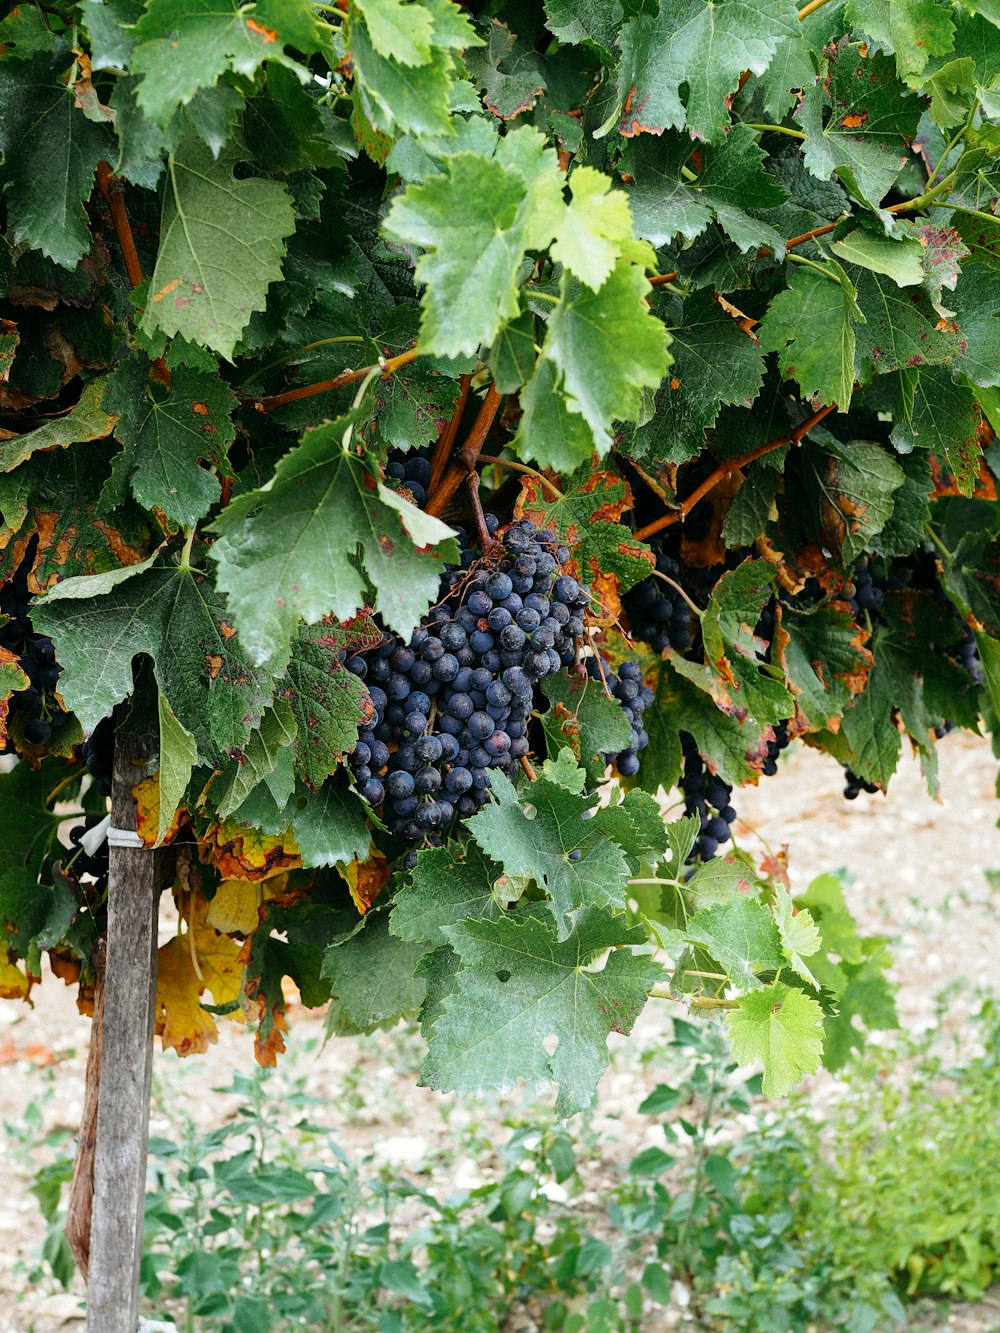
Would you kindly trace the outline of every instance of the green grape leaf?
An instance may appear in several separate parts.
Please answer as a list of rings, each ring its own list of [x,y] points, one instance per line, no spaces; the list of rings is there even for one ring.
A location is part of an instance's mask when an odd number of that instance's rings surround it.
[[[369,912],[364,919],[364,928],[343,942],[330,945],[323,956],[322,975],[330,984],[331,994],[356,1030],[366,1031],[405,1015],[418,1013],[426,994],[426,982],[415,974],[418,963],[428,950],[426,945],[401,939],[389,933],[389,914],[385,909]]]
[[[302,783],[298,784],[280,820],[281,827],[291,827],[304,867],[334,866],[368,858],[371,845],[371,833],[366,821],[367,808],[353,791],[333,780],[327,782],[317,791],[310,791]]]
[[[150,0],[135,25],[131,72],[142,77],[136,97],[144,113],[157,124],[165,127],[178,106],[189,104],[200,90],[214,87],[222,76],[229,72],[250,80],[265,61],[276,60],[298,70],[297,62],[285,54],[286,45],[304,52],[327,51],[332,55],[328,28],[317,17],[309,0],[264,0],[257,4],[240,5],[237,0]]]
[[[567,916],[585,907],[598,906],[622,910],[629,868],[621,848],[604,835],[600,810],[585,821],[582,814],[593,809],[593,798],[574,794],[545,777],[539,777],[526,791],[518,792],[502,772],[491,773],[492,801],[465,825],[486,854],[500,864],[511,878],[530,877],[548,894],[561,938],[568,932]],[[579,859],[570,860],[570,852],[580,851]]]
[[[447,425],[458,401],[459,387],[457,380],[450,378],[424,358],[399,368],[394,374],[380,377],[373,386],[373,407],[379,435],[389,447],[405,450],[419,449],[436,440]],[[413,307],[400,307],[388,313],[376,340],[383,356],[388,359],[407,350],[417,342]]]
[[[611,274],[626,244],[632,240],[632,222],[627,195],[613,188],[610,178],[590,167],[580,166],[571,175],[569,181],[572,198],[561,219],[551,249],[552,257],[594,291],[598,291]]]
[[[414,942],[425,942],[435,948],[447,944],[445,929],[468,920],[495,919],[502,911],[493,887],[500,878],[500,868],[482,854],[473,842],[463,849],[455,844],[440,848],[427,848],[419,852],[410,883],[401,888],[395,895],[389,926],[392,933],[402,939]]]
[[[602,810],[602,825],[608,835],[616,840],[626,852],[636,873],[644,861],[653,866],[664,857],[670,849],[676,846],[676,833],[669,832],[660,803],[649,793],[636,787],[629,790],[616,804],[613,800]]]
[[[823,1045],[823,1013],[819,1003],[800,990],[781,983],[743,994],[737,1001],[738,1007],[727,1015],[726,1025],[734,1056],[743,1066],[760,1061],[763,1065],[763,1092],[770,1097],[783,1097],[803,1075],[815,1072],[819,1066]]]
[[[907,146],[915,133],[922,108],[920,102],[895,76],[892,59],[879,54],[863,55],[859,45],[844,45],[836,48],[811,86],[806,89],[798,118],[806,137],[803,147],[804,163],[810,172],[823,180],[835,175],[853,197],[874,210],[892,187],[907,160]]]
[[[77,909],[75,897],[63,880],[57,876],[52,885],[38,883],[36,872],[22,866],[12,866],[0,876],[0,941],[6,962],[6,950],[11,948],[18,957],[26,957],[31,949],[44,950],[53,947],[66,937]]]
[[[819,984],[803,960],[817,953],[821,947],[821,935],[808,909],[801,904],[793,902],[790,893],[780,884],[776,884],[773,917],[780,936],[782,952],[793,970],[811,985],[819,990]]]
[[[963,266],[961,277],[947,304],[953,308],[963,340],[962,354],[955,365],[977,386],[985,388],[1000,386],[1000,282],[981,264],[969,263]]]
[[[649,574],[655,565],[649,547],[632,537],[621,517],[634,506],[631,487],[617,472],[588,466],[562,479],[562,495],[557,497],[535,476],[525,476],[515,510],[515,518],[531,518],[539,528],[552,530],[572,554],[565,571],[578,577],[600,597],[603,582],[611,574],[623,593]]]
[[[316,788],[333,772],[357,743],[359,728],[372,717],[370,697],[361,680],[346,668],[341,658],[342,651],[355,652],[378,645],[382,634],[368,616],[359,616],[343,625],[328,616],[320,624],[300,627],[288,669],[288,682],[282,692],[291,705],[297,724],[295,764],[297,770],[310,788]]]
[[[780,123],[797,101],[799,92],[813,84],[816,73],[815,55],[831,44],[843,33],[842,11],[839,4],[826,4],[800,20],[791,36],[782,39],[764,72],[748,81],[743,96],[750,97],[755,89],[761,89],[765,117],[770,121]]]
[[[7,222],[15,242],[38,250],[63,267],[73,268],[92,244],[84,206],[91,192],[98,163],[114,151],[109,125],[95,123],[76,105],[72,88],[66,86],[67,54],[65,46],[52,59],[43,56],[29,62],[5,60],[0,67],[0,150],[3,156],[0,178],[7,205]]]
[[[531,47],[520,44],[504,22],[494,17],[490,23],[487,47],[469,52],[465,61],[472,83],[482,93],[484,105],[501,120],[510,120],[531,109],[545,88],[542,60]]]
[[[617,700],[607,695],[600,680],[573,672],[564,671],[543,681],[542,689],[551,706],[543,717],[547,751],[550,756],[558,755],[563,747],[569,746],[593,785],[601,781],[607,765],[604,754],[617,754],[631,745],[631,726]]]
[[[372,45],[378,53],[403,65],[414,66],[428,64],[432,55],[434,22],[430,12],[420,4],[405,3],[401,0],[355,0],[356,7],[364,19]]]
[[[765,351],[776,352],[782,373],[797,380],[806,396],[837,405],[844,411],[849,405],[854,388],[856,343],[854,324],[866,319],[855,298],[852,285],[838,264],[830,263],[822,273],[811,267],[798,268],[791,274],[788,288],[773,298],[758,331],[761,346]]]
[[[374,33],[368,6],[349,8],[349,47],[355,81],[355,94],[362,114],[379,135],[398,130],[417,135],[448,135],[451,131],[450,101],[458,73],[453,53],[482,45],[465,15],[449,0],[425,0],[405,7],[406,25],[403,33],[390,39],[385,25],[385,5],[375,6]],[[399,53],[408,59],[414,52],[414,31],[421,18],[411,12],[415,9],[429,15],[433,24],[429,59],[416,63],[404,64]]]
[[[159,749],[159,774],[157,840],[161,842],[171,828],[174,814],[181,803],[193,770],[198,760],[198,747],[194,736],[180,723],[162,692],[158,691]]]
[[[538,359],[533,374],[520,394],[521,419],[513,447],[523,458],[534,459],[541,466],[563,473],[574,473],[594,454],[593,434],[584,418],[571,409],[561,388],[559,373],[554,361],[544,356]]]
[[[724,969],[733,985],[742,990],[758,989],[763,985],[757,974],[777,971],[783,964],[782,943],[774,914],[763,904],[742,895],[702,909],[690,918],[683,936],[689,942],[700,946]]]
[[[841,732],[851,751],[851,769],[863,779],[876,784],[884,789],[896,768],[900,757],[901,743],[899,733],[891,723],[891,712],[896,703],[891,675],[876,653],[876,661],[865,688],[844,711],[841,722]]]
[[[912,448],[930,449],[939,461],[946,462],[962,494],[972,495],[978,483],[982,446],[980,438],[982,415],[973,390],[955,381],[950,370],[940,365],[901,371],[901,379],[906,383],[907,393],[901,393],[891,440],[896,448],[907,452]]]
[[[722,145],[706,145],[700,156],[700,170],[694,180],[685,179],[681,171],[691,158],[694,146],[686,136],[672,136],[663,140],[644,136],[628,142],[618,167],[628,180],[627,190],[637,234],[657,246],[667,244],[677,233],[690,241],[698,237],[714,218],[742,252],[770,246],[779,258],[785,253],[781,236],[770,223],[752,215],[748,210],[767,210],[781,205],[789,196],[779,183],[763,166],[765,155],[759,146],[757,133],[743,125],[735,125]]]
[[[463,151],[448,157],[441,172],[409,187],[394,200],[384,225],[390,237],[425,250],[416,267],[416,278],[427,286],[423,296],[420,345],[426,353],[449,356],[475,352],[480,345],[491,345],[504,323],[520,314],[519,270],[527,250],[547,247],[565,208],[561,201],[560,180],[555,152],[545,149],[543,137],[528,127],[509,134],[494,158]]]
[[[656,396],[656,409],[652,419],[637,429],[628,448],[635,458],[680,463],[702,451],[706,431],[714,426],[723,405],[751,406],[761,389],[765,358],[756,337],[720,306],[712,291],[694,292],[684,303],[683,314],[671,330],[671,351],[673,362],[669,376]]]
[[[872,654],[865,644],[866,636],[843,607],[827,604],[805,614],[783,607],[780,626],[775,636],[775,656],[783,669],[797,709],[813,731],[830,727],[855,695],[863,689],[873,662]]]
[[[236,497],[213,525],[219,537],[210,552],[218,567],[218,586],[226,593],[248,650],[259,663],[273,658],[283,665],[299,618],[312,625],[330,613],[343,622],[365,605],[369,585],[376,591],[376,605],[387,625],[407,638],[437,595],[444,559],[458,559],[451,529],[380,484],[367,465],[344,447],[345,432],[355,419],[354,415],[312,430],[279,463],[268,487]]]
[[[857,330],[857,375],[862,384],[875,375],[926,364],[952,364],[963,354],[963,339],[953,325],[943,320],[924,291],[900,289],[892,279],[880,273],[852,268],[849,273],[856,283],[858,305],[866,321]]]
[[[623,15],[623,8],[619,0],[546,0],[545,9],[548,29],[563,43],[570,45],[583,44],[597,50],[608,65],[615,63],[611,54]]]
[[[142,563],[103,574],[63,580],[32,608],[37,629],[53,638],[63,670],[59,684],[60,694],[88,732],[133,690],[133,657],[144,653],[153,659],[156,682],[180,724],[197,739],[199,755],[206,759],[243,747],[262,715],[271,682],[251,665],[204,573],[171,563],[158,552]]]
[[[72,444],[106,438],[111,432],[116,420],[102,405],[108,380],[100,376],[85,385],[78,401],[66,415],[57,417],[34,429],[0,442],[0,472],[11,472],[38,450],[49,450],[67,447]]]
[[[159,330],[168,337],[179,335],[229,358],[253,312],[264,308],[269,283],[280,278],[284,241],[295,229],[293,202],[284,185],[268,179],[234,179],[233,170],[241,155],[232,141],[215,159],[202,141],[189,132],[171,156],[162,207],[160,242],[142,326],[143,333],[151,337]]]
[[[597,293],[575,288],[567,274],[563,276],[560,299],[550,315],[544,347],[532,384],[539,378],[548,362],[556,369],[556,392],[561,392],[571,413],[582,417],[588,429],[589,447],[603,457],[612,446],[611,427],[615,420],[637,420],[642,409],[642,389],[657,389],[670,362],[666,329],[645,305],[644,298],[651,288],[641,270],[622,259]],[[541,431],[527,426],[528,410],[514,446],[521,456],[545,466],[558,466],[549,443]],[[585,461],[576,450],[575,467]]]
[[[286,699],[278,698],[264,714],[258,727],[252,731],[247,743],[222,773],[212,789],[212,801],[220,818],[227,818],[239,809],[258,783],[266,780],[276,805],[280,808],[286,806],[292,794],[295,782],[291,759],[291,748],[296,740],[297,724],[291,707]]]
[[[490,350],[487,362],[497,391],[504,394],[514,392],[527,382],[535,365],[535,337],[534,318],[530,311],[525,311],[504,326]]]
[[[781,478],[777,470],[766,466],[752,468],[734,497],[723,522],[723,536],[728,546],[737,548],[752,545],[765,530],[772,505],[778,492]]]
[[[923,261],[924,248],[916,237],[902,235],[892,238],[859,226],[846,236],[833,242],[830,247],[834,254],[849,263],[887,275],[900,287],[922,284],[924,277]]]
[[[729,99],[737,90],[742,72],[763,73],[781,40],[794,34],[797,23],[797,7],[788,0],[722,0],[706,7],[701,0],[660,0],[658,13],[646,12],[624,24],[619,39],[622,54],[617,72],[617,97],[612,112],[599,131],[603,135],[615,127],[627,137],[643,133],[659,134],[665,129],[688,130],[692,136],[710,143],[722,141],[730,127]]]
[[[217,476],[201,464],[209,461],[217,470],[228,471],[227,452],[236,434],[230,415],[234,398],[230,388],[219,376],[181,367],[172,372],[168,389],[159,378],[151,377],[147,358],[139,356],[120,362],[109,379],[103,405],[118,417],[114,432],[124,447],[113,461],[112,476],[104,490],[101,502],[110,509],[122,503],[128,488],[144,509],[159,509],[180,526],[192,527],[217,500],[222,490]]]
[[[662,968],[649,957],[634,955],[625,946],[645,942],[645,932],[608,913],[586,909],[571,934],[559,941],[547,922],[535,915],[465,922],[448,927],[444,932],[462,961],[455,990],[449,995],[429,1034],[429,1051],[422,1070],[422,1082],[435,1089],[479,1093],[492,1089],[509,1093],[519,1078],[532,1087],[541,1087],[551,1079],[559,1083],[556,1114],[566,1117],[589,1105],[608,1059],[606,1043],[609,1032],[629,1033],[645,1002],[650,987],[663,977]],[[593,959],[610,949],[602,970],[589,970]],[[553,1055],[545,1042],[551,1037],[558,1039]]]
[[[65,764],[56,758],[45,758],[39,768],[32,768],[28,763],[20,762],[14,768],[0,774],[0,835],[8,866],[29,869],[35,880],[46,856],[63,854],[56,835],[63,815],[51,813],[48,802],[49,794],[65,774]]]
[[[898,74],[901,79],[911,82],[924,71],[930,57],[944,55],[953,50],[955,26],[947,9],[935,0],[847,0],[845,15],[854,32],[863,34],[877,43],[887,52],[895,55]]]
[[[846,563],[851,563],[859,557],[871,539],[879,533],[892,515],[896,492],[906,478],[903,470],[894,457],[879,445],[865,441],[840,442],[831,440],[828,446],[831,459],[827,466],[823,484],[830,506],[828,513],[831,530],[835,514],[840,513],[843,557]]]

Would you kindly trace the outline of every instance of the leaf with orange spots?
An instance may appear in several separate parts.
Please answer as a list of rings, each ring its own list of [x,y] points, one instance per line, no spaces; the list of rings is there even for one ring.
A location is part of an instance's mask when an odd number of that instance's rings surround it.
[[[626,591],[650,573],[654,566],[653,556],[648,547],[634,538],[622,518],[633,506],[632,491],[623,477],[613,470],[589,466],[562,480],[562,494],[557,500],[538,479],[530,475],[525,477],[515,508],[515,516],[532,518],[540,527],[552,529],[570,550],[571,558],[568,569],[592,588],[600,601],[591,611],[600,623],[611,624],[618,614],[617,593]],[[601,576],[613,581],[602,585]]]
[[[780,621],[774,637],[774,658],[781,666],[794,699],[797,713],[809,730],[837,729],[839,717],[852,698],[863,690],[874,661],[872,653],[866,645],[867,633],[854,622],[845,603],[827,603],[805,615],[788,608],[779,608]]]
[[[567,743],[592,782],[598,782],[603,778],[607,763],[604,754],[618,754],[631,745],[631,727],[618,701],[608,696],[601,680],[574,672],[561,672],[544,681],[541,688],[552,706],[542,719],[545,730],[547,753],[554,759]]]
[[[160,824],[159,773],[153,773],[136,785],[132,793],[136,804],[137,830],[145,846],[150,848],[170,843],[179,831],[187,816],[187,811],[182,807],[175,809],[173,816],[168,828],[161,833]],[[158,837],[162,839],[158,845]]]
[[[298,849],[292,834],[267,835],[258,829],[250,829],[231,819],[213,822],[202,836],[201,849],[204,857],[225,879],[264,880],[301,865]]]
[[[351,897],[360,914],[364,915],[388,882],[391,872],[389,864],[384,854],[376,849],[373,844],[368,857],[363,861],[356,858],[344,866],[342,872],[347,883]]]
[[[169,388],[150,375],[150,363],[141,353],[120,363],[109,379],[105,403],[117,419],[115,434],[123,446],[113,461],[112,475],[102,494],[102,503],[110,510],[121,504],[129,490],[144,509],[160,511],[169,519],[185,528],[194,525],[221,496],[218,473],[228,474],[227,452],[236,434],[230,415],[234,399],[228,384],[217,375],[180,366],[171,373]]]

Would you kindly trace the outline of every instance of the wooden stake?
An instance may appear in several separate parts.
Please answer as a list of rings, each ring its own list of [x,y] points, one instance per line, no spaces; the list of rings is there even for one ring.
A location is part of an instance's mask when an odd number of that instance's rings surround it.
[[[138,1326],[138,1287],[143,1234],[150,1087],[152,1068],[157,947],[157,904],[166,869],[164,852],[116,845],[111,838],[104,1008],[100,1039],[101,1047],[88,1286],[88,1333],[136,1333]],[[145,761],[156,749],[151,737],[133,737],[119,730],[116,737],[112,803],[112,828],[135,831],[137,819],[131,790],[146,774]]]
[[[91,1037],[86,1070],[84,1100],[71,1184],[68,1199],[65,1230],[68,1243],[83,1279],[88,1277],[94,1184],[94,1161],[96,1148],[98,1100],[101,1063],[101,1040],[103,1027],[105,961],[103,939],[94,960],[95,972],[94,1003]]]

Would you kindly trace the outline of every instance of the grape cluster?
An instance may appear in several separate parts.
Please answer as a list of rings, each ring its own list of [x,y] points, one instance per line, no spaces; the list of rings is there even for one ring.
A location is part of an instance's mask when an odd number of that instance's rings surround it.
[[[97,726],[89,738],[82,745],[81,752],[87,771],[91,776],[97,791],[103,796],[111,797],[114,754],[114,732],[112,719],[106,716]]]
[[[680,784],[685,803],[684,816],[698,815],[700,822],[700,831],[689,860],[710,860],[715,856],[720,846],[731,838],[730,825],[736,820],[736,812],[730,803],[733,788],[708,771],[692,737],[687,733],[681,732],[683,767]]]
[[[780,754],[790,742],[788,731],[788,720],[783,720],[773,727],[774,739],[767,741],[767,751],[762,770],[763,776],[774,776],[777,771],[777,762]]]
[[[865,557],[858,562],[853,572],[852,581],[845,589],[846,600],[854,618],[865,612],[876,612],[882,605],[886,591],[894,584],[898,589],[904,585],[898,580],[891,580],[887,583],[874,575],[869,559]]]
[[[693,639],[690,608],[683,597],[660,579],[651,577],[640,582],[624,596],[623,603],[633,635],[648,644],[658,654],[663,652],[668,646],[682,652],[690,646]],[[677,560],[660,550],[655,556],[657,572],[681,583],[682,569]]]
[[[109,845],[105,838],[91,856],[81,843],[84,835],[102,821],[104,817],[100,815],[88,815],[82,824],[77,824],[70,832],[69,839],[75,849],[66,868],[77,880],[82,875],[91,875],[102,887],[106,886],[109,868]]]
[[[393,457],[386,465],[385,474],[387,478],[398,483],[401,489],[408,491],[418,506],[423,506],[426,501],[432,473],[432,464],[424,452]]]
[[[378,648],[347,658],[346,667],[365,681],[375,710],[348,760],[357,786],[367,802],[380,807],[391,830],[408,841],[434,840],[454,819],[472,816],[486,800],[491,769],[512,775],[529,749],[527,730],[537,683],[573,661],[591,593],[574,578],[558,571],[570,555],[551,532],[523,519],[509,527],[495,553],[483,558],[463,539],[461,565],[446,569],[441,600],[406,644],[397,636],[387,636]],[[497,533],[500,521],[487,514],[489,535]]]
[[[588,675],[592,678],[601,680],[605,687],[619,703],[631,727],[632,734],[630,746],[617,755],[608,753],[603,756],[607,763],[615,763],[620,774],[625,777],[635,776],[639,768],[638,752],[648,744],[648,736],[642,724],[643,715],[654,699],[653,691],[643,683],[641,669],[637,662],[631,660],[622,663],[616,676],[608,664],[591,657],[586,662]]]
[[[862,791],[868,794],[874,794],[879,790],[878,786],[865,780],[855,773],[848,767],[844,766],[845,785],[844,790],[844,797],[849,800],[855,800]]]
[[[0,612],[8,618],[0,628],[0,646],[14,654],[30,682],[28,688],[13,693],[10,697],[10,711],[21,718],[20,734],[26,744],[35,747],[43,747],[49,744],[53,734],[68,722],[69,716],[55,697],[55,691],[61,672],[51,639],[33,633],[30,618],[30,594],[28,586],[29,556],[0,591]],[[6,748],[8,752],[14,748],[9,738]]]

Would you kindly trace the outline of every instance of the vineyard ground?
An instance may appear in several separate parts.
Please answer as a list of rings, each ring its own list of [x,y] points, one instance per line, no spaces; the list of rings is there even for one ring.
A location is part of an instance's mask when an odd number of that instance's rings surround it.
[[[974,985],[1000,986],[996,957],[996,927],[1000,888],[985,872],[1000,869],[1000,833],[996,828],[995,764],[986,742],[955,734],[940,748],[942,800],[938,806],[926,796],[916,761],[905,761],[888,797],[862,797],[852,804],[842,800],[839,768],[828,759],[808,751],[793,752],[777,777],[738,795],[741,843],[762,839],[774,850],[788,842],[793,888],[800,889],[816,874],[843,866],[852,874],[848,901],[866,931],[884,931],[894,939],[901,1019],[911,1029],[933,1022],[935,992],[961,977]],[[446,1120],[437,1094],[412,1086],[417,1041],[403,1034],[381,1034],[373,1038],[333,1041],[317,1058],[298,1055],[292,1062],[329,1101],[325,1121],[342,1147],[359,1158],[372,1150],[394,1168],[419,1170],[424,1187],[472,1186],[498,1166],[494,1159],[457,1159],[448,1147],[465,1116],[479,1120],[488,1135],[492,1106],[456,1107]],[[35,1009],[0,1006],[0,1121],[17,1124],[31,1103],[40,1109],[46,1129],[75,1127],[79,1117],[90,1020],[79,1018],[69,992],[51,978],[36,992]],[[26,1175],[10,1160],[11,1146],[0,1133],[0,1170],[5,1185],[0,1205],[0,1333],[44,1333],[82,1329],[78,1294],[28,1293],[17,1269],[38,1247],[44,1229]],[[579,1205],[598,1204],[602,1181],[616,1174],[655,1129],[634,1110],[659,1077],[655,1060],[636,1057],[655,1050],[667,1023],[668,1007],[651,1002],[631,1039],[618,1039],[592,1126],[603,1136],[600,1158],[587,1164],[591,1189]],[[247,1066],[248,1039],[235,1025],[226,1023],[208,1061],[157,1058],[158,1077],[165,1085],[164,1106],[176,1099],[204,1129],[234,1114],[235,1098],[208,1094]],[[990,1333],[1000,1325],[1000,1289],[978,1304],[949,1306],[916,1328],[946,1327],[960,1333]],[[291,1040],[320,1032],[321,1019],[297,1010]],[[812,1095],[819,1109],[836,1091],[835,1081],[822,1073],[812,1081]],[[933,941],[947,920],[948,955],[935,953]],[[967,1000],[960,996],[950,1010],[951,1022],[959,1023]],[[171,1125],[160,1117],[153,1131],[169,1137]],[[54,1031],[63,1035],[55,1049],[48,1044]],[[499,1111],[494,1138],[504,1139]]]

